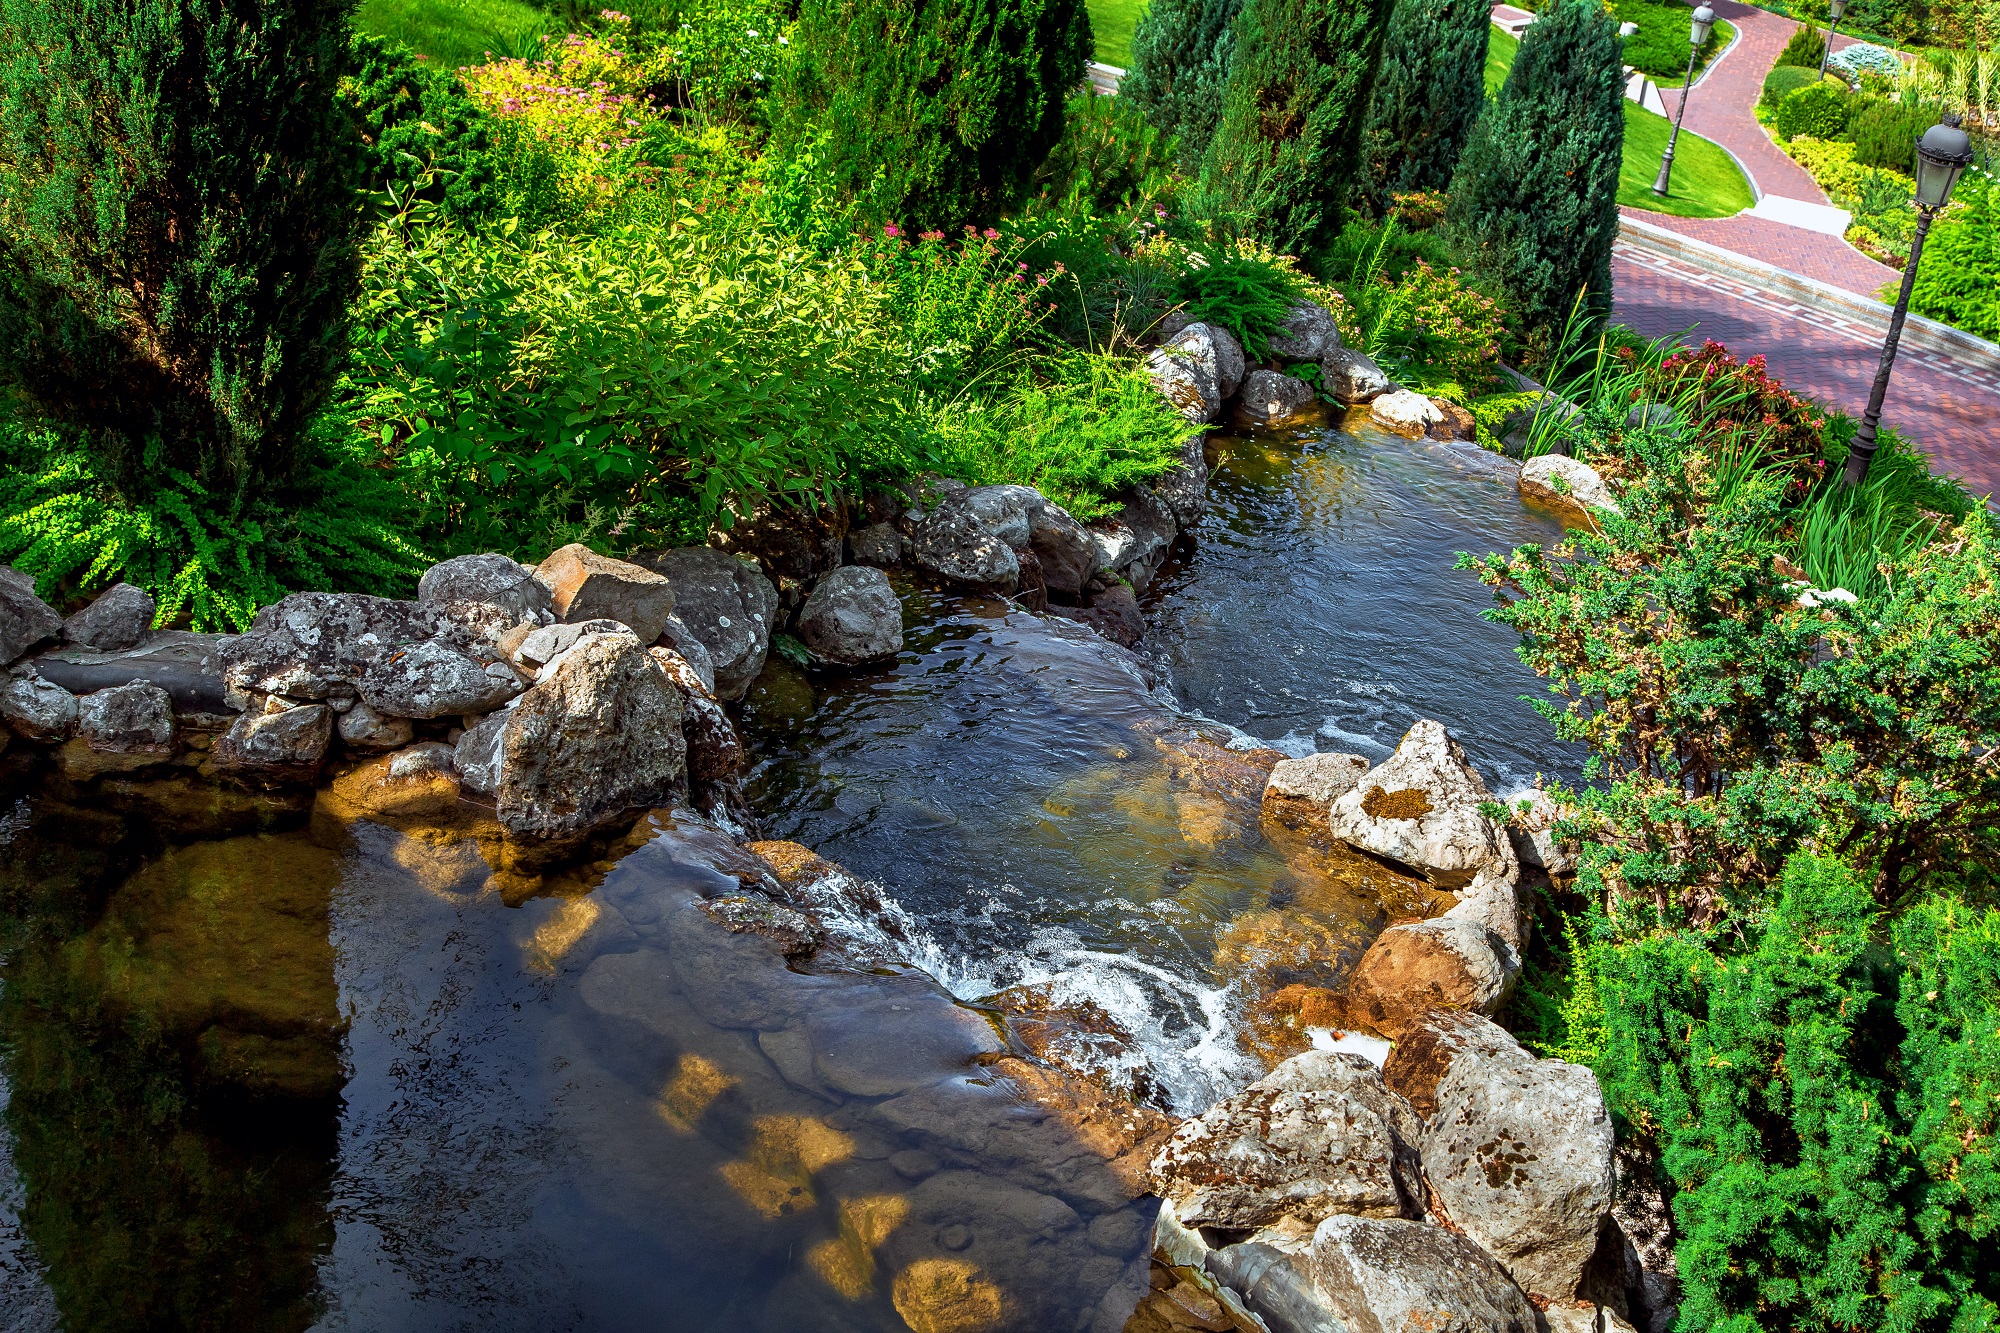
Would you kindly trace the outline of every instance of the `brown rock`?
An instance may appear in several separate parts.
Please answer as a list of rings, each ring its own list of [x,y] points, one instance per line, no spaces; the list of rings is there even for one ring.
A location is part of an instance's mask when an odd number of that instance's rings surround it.
[[[1010,1055],[995,1060],[989,1068],[1010,1080],[1022,1097],[1049,1112],[1078,1144],[1102,1158],[1131,1199],[1148,1194],[1147,1171],[1152,1158],[1174,1132],[1174,1121],[1159,1111],[1110,1092],[1101,1082]]]
[[[1287,827],[1319,834],[1326,834],[1328,815],[1333,803],[1353,787],[1372,766],[1366,758],[1352,754],[1330,752],[1280,760],[1271,770],[1262,798],[1263,817]]]
[[[1485,929],[1472,921],[1438,918],[1430,921],[1394,926],[1380,936],[1357,965],[1347,991],[1349,1019],[1394,1041],[1429,1013],[1439,1010],[1470,1010],[1489,1013],[1504,997],[1508,974]]]
[[[1087,607],[1051,607],[1054,614],[1088,625],[1109,640],[1126,647],[1135,647],[1142,641],[1145,630],[1145,620],[1132,589],[1121,582],[1097,594]]]
[[[1474,416],[1469,410],[1443,399],[1433,397],[1429,400],[1441,415],[1441,419],[1431,423],[1427,429],[1429,438],[1441,441],[1471,441],[1476,439],[1476,424]]]
[[[1142,1103],[1155,1100],[1160,1092],[1145,1069],[1127,1067],[1127,1059],[1135,1049],[1135,1039],[1128,1030],[1099,1005],[1088,999],[1058,1001],[1048,983],[1010,987],[979,1002],[1006,1017],[1007,1028],[1030,1056],[1041,1063],[1099,1083],[1111,1092]]]
[[[1486,1058],[1531,1058],[1510,1033],[1488,1019],[1473,1013],[1444,1011],[1433,1013],[1403,1030],[1383,1067],[1383,1078],[1389,1087],[1402,1095],[1427,1119],[1436,1113],[1436,1088],[1449,1071],[1454,1060],[1470,1052]]]
[[[425,818],[448,814],[457,806],[461,786],[451,766],[451,748],[435,743],[422,743],[397,752],[367,760],[335,778],[329,789],[333,804],[345,805],[347,817]]]
[[[778,508],[760,500],[749,515],[712,535],[712,544],[729,553],[753,557],[788,605],[795,603],[812,580],[840,565],[849,519],[845,506]]]
[[[537,567],[535,577],[549,589],[555,613],[567,623],[603,618],[617,621],[629,627],[642,644],[650,644],[661,636],[675,607],[674,592],[666,578],[643,567],[597,554],[586,546],[576,542],[553,553]]]

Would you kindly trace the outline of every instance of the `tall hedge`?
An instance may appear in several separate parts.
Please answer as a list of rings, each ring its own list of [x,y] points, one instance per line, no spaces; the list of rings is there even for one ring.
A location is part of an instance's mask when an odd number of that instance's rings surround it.
[[[350,0],[0,0],[0,373],[44,410],[95,435],[124,483],[141,489],[161,464],[178,467],[212,485],[239,487],[288,475],[302,430],[331,387],[341,352],[345,305],[355,285],[355,133],[334,92],[348,60]]]
[[[1237,25],[1237,51],[1227,89],[1222,120],[1204,158],[1200,188],[1207,207],[1229,215],[1280,248],[1309,256],[1327,247],[1340,230],[1346,190],[1357,164],[1384,35],[1394,0],[1250,0]]]
[[[1196,171],[1219,121],[1234,48],[1233,26],[1245,0],[1152,0],[1137,26],[1132,43],[1132,68],[1119,86],[1118,99],[1137,105],[1151,125],[1177,140],[1177,155],[1184,169]]]
[[[805,0],[793,39],[793,57],[782,79],[776,112],[778,140],[790,154],[812,151],[834,184],[888,220],[923,230],[993,220],[1027,196],[1035,170],[1061,137],[1066,98],[1083,80],[1094,40],[1082,0]]]
[[[1453,180],[1447,219],[1469,245],[1475,265],[1501,283],[1530,336],[1558,336],[1580,291],[1586,292],[1585,312],[1594,317],[1608,313],[1611,301],[1610,255],[1618,230],[1617,195],[1624,125],[1622,64],[1617,22],[1597,0],[1559,0],[1526,30],[1507,81],[1474,130]]]
[[[1484,103],[1484,70],[1491,28],[1490,5],[1478,0],[1398,0],[1385,40],[1363,148],[1361,187],[1378,213],[1386,210],[1394,193],[1445,190]]]
[[[502,205],[494,167],[489,118],[452,72],[426,65],[406,46],[359,34],[353,40],[353,70],[340,87],[360,138],[359,185],[366,191],[393,191],[400,199],[419,191],[460,221],[473,222],[492,216]]]

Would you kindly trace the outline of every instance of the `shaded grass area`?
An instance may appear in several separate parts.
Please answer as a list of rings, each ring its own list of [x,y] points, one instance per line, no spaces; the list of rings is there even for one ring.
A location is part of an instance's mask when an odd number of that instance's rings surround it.
[[[358,31],[400,42],[446,67],[483,63],[489,56],[532,56],[538,46],[537,38],[555,27],[543,11],[521,0],[361,0],[353,22]]]
[[[1618,197],[1620,205],[1684,217],[1727,217],[1752,206],[1755,202],[1750,183],[1723,148],[1684,129],[1678,140],[1670,196],[1662,200],[1651,191],[1671,127],[1666,119],[1627,100],[1624,104],[1625,134]],[[1488,96],[1496,94],[1505,80],[1520,43],[1495,27],[1492,34],[1483,78]]]
[[[1095,41],[1095,58],[1098,62],[1129,70],[1131,42],[1136,25],[1146,6],[1146,0],[1087,0]]]

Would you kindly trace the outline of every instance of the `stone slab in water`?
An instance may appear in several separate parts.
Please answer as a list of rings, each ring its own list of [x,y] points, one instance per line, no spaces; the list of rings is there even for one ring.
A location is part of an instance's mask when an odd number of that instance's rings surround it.
[[[37,672],[45,679],[79,695],[143,680],[166,690],[179,712],[223,714],[232,711],[225,701],[221,650],[237,636],[171,631],[155,632],[136,648],[109,652],[77,646],[52,650],[32,660]]]

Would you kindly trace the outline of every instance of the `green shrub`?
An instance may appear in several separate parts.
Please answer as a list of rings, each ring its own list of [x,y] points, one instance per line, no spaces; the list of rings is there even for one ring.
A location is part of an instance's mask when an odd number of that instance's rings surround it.
[[[1760,95],[1759,106],[1773,113],[1786,97],[1799,89],[1821,82],[1816,69],[1781,64],[1773,69],[1767,76]]]
[[[1181,463],[1183,444],[1200,430],[1173,411],[1136,366],[1104,357],[1071,355],[1033,372],[1023,372],[1004,394],[955,405],[939,421],[941,468],[976,484],[1010,482],[1033,485],[1083,521],[1113,513],[1119,507],[1110,497],[1126,487],[1163,474]]]
[[[1992,1042],[2000,1009],[2000,918],[1948,902],[1925,903],[1891,929],[1896,958],[1876,944],[1881,915],[1863,879],[1835,860],[1799,855],[1788,861],[1774,902],[1740,936],[1671,934],[1585,950],[1590,994],[1602,1008],[1600,1074],[1614,1114],[1660,1150],[1680,1239],[1674,1251],[1684,1292],[1678,1327],[1685,1330],[1787,1328],[1936,1331],[1993,1326],[2000,1217],[1993,1165],[1993,1137],[2000,1086]]]
[[[2000,185],[1990,173],[1967,172],[1954,193],[1954,207],[1932,227],[1912,292],[1912,310],[1988,339],[2000,339]]]
[[[364,35],[354,37],[354,68],[341,85],[341,95],[354,117],[361,142],[360,183],[364,191],[393,193],[399,201],[420,197],[438,203],[453,217],[471,223],[494,216],[503,202],[495,175],[489,119],[454,76],[417,60],[407,48]]]
[[[1838,138],[1846,127],[1849,108],[1848,97],[1829,82],[1815,82],[1787,94],[1777,107],[1773,124],[1779,135],[1789,138],[1801,135],[1823,140]]]
[[[778,139],[789,153],[813,146],[823,170],[850,198],[863,199],[878,217],[922,231],[996,219],[1014,208],[1030,191],[1034,172],[1061,137],[1065,101],[1082,80],[1093,42],[1082,0],[999,0],[976,6],[941,0],[805,0],[796,29],[789,68],[781,79],[775,116]]]
[[[1152,0],[1137,24],[1132,44],[1132,67],[1117,96],[1137,106],[1151,124],[1176,141],[1179,161],[1186,171],[1197,170],[1219,121],[1234,50],[1234,25],[1245,0]]]
[[[1866,166],[1895,171],[1908,175],[1914,171],[1916,141],[1939,119],[1940,108],[1932,103],[1898,101],[1867,101],[1850,119],[1847,132],[1855,145],[1854,161]]]
[[[600,530],[616,544],[694,540],[761,499],[796,504],[827,498],[840,485],[913,466],[897,396],[901,366],[886,318],[887,295],[858,258],[822,258],[761,227],[727,227],[690,215],[669,226],[612,228],[592,235],[474,236],[443,223],[383,227],[369,247],[348,407],[358,433],[390,451],[429,528],[453,548],[546,551],[551,533]]]
[[[1776,68],[1797,67],[1811,70],[1816,81],[1825,51],[1825,41],[1817,23],[1802,23],[1797,27],[1777,58]]]
[[[1070,100],[1062,138],[1035,175],[1035,193],[1031,213],[1112,213],[1149,210],[1170,204],[1176,192],[1171,140],[1146,120],[1124,96],[1102,97],[1083,91]]]
[[[0,377],[17,382],[47,414],[92,434],[105,451],[108,471],[137,494],[152,475],[148,441],[157,438],[161,462],[222,491],[287,479],[299,461],[298,442],[336,376],[354,275],[354,134],[335,93],[349,56],[345,0],[197,3],[193,0],[0,0],[0,342]]]
[[[1257,256],[1220,248],[1203,263],[1190,267],[1175,284],[1175,296],[1188,320],[1206,322],[1225,328],[1239,341],[1253,364],[1269,358],[1269,337],[1282,324],[1301,291],[1297,274]]]
[[[1006,240],[994,228],[978,234],[968,228],[960,241],[947,241],[941,233],[927,233],[913,244],[893,234],[885,236],[865,251],[868,268],[885,298],[885,316],[903,377],[923,395],[948,398],[985,381],[1008,375],[1026,354],[1047,348],[1049,340],[1041,333],[1054,301],[1045,273],[1032,273],[1021,239]]]
[[[1471,265],[1500,285],[1526,337],[1553,342],[1581,296],[1586,313],[1607,313],[1611,295],[1610,256],[1618,231],[1617,195],[1624,126],[1624,88],[1616,23],[1594,0],[1562,0],[1526,30],[1506,83],[1475,129],[1454,178],[1447,221],[1464,239]]]
[[[404,536],[414,518],[399,488],[327,437],[308,441],[304,466],[293,483],[256,496],[216,491],[162,460],[157,445],[141,460],[156,473],[146,491],[135,498],[121,489],[99,455],[71,429],[0,419],[0,560],[36,577],[43,595],[59,600],[122,580],[144,587],[155,597],[162,626],[184,621],[199,631],[245,631],[258,609],[297,589],[333,589],[408,597],[429,559]]]
[[[1392,4],[1389,0],[1250,0],[1238,22],[1238,50],[1225,96],[1222,119],[1202,163],[1201,189],[1206,208],[1215,215],[1239,219],[1276,249],[1309,257],[1329,246],[1340,232],[1347,184],[1357,169],[1370,100]]]
[[[1491,34],[1490,8],[1472,0],[1399,0],[1392,17],[1372,98],[1361,160],[1363,190],[1376,214],[1386,214],[1397,194],[1445,190],[1484,103],[1482,78]]]

